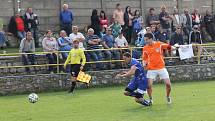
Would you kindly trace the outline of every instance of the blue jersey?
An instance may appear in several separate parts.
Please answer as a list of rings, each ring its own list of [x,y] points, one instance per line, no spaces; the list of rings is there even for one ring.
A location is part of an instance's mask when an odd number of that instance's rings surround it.
[[[128,65],[132,66],[135,65],[136,67],[135,75],[134,75],[137,79],[139,77],[140,78],[144,76],[146,76],[145,73],[144,69],[141,63],[137,60],[133,58],[132,57],[130,64]]]
[[[127,87],[128,88],[133,91],[137,90],[140,94],[143,94],[146,90],[148,86],[148,82],[146,77],[144,69],[141,63],[135,59],[133,58],[132,57],[130,64],[128,65],[132,66],[134,65],[136,66],[136,70],[133,78],[130,82]]]

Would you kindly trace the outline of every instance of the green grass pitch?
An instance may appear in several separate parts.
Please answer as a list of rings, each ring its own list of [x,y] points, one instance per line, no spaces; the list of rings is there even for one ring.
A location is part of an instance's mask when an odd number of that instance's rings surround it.
[[[173,83],[172,94],[172,99],[173,103],[170,105],[166,105],[165,90],[165,86],[161,84],[154,85],[154,103],[152,107],[145,107],[134,102],[133,98],[123,96],[124,86],[117,87],[97,88],[84,89],[80,90],[75,90],[75,94],[67,94],[67,92],[39,93],[39,102],[33,104],[29,103],[27,99],[28,95],[24,95],[10,96],[0,97],[0,121],[215,121],[215,81],[208,81],[206,82],[200,82],[178,83]]]

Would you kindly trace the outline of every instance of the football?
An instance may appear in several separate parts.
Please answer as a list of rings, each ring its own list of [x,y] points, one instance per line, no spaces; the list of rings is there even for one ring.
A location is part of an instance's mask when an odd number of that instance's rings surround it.
[[[39,98],[37,94],[33,93],[31,93],[30,95],[29,93],[28,99],[30,103],[36,103],[37,102]]]

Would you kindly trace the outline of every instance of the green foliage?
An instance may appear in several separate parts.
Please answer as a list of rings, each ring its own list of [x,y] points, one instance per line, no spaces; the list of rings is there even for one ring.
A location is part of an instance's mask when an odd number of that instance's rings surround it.
[[[215,85],[215,81],[210,81],[206,82],[178,83],[173,83],[172,94],[172,98],[173,104],[169,105],[166,104],[165,87],[162,83],[154,86],[154,105],[151,107],[145,107],[141,105],[135,103],[133,98],[123,96],[124,87],[95,88],[88,89],[76,90],[74,94],[67,94],[67,92],[42,93],[38,94],[39,96],[39,101],[34,104],[29,103],[27,99],[27,95],[9,96],[4,97],[0,97],[0,121],[214,121],[215,103],[215,98],[214,94],[215,90],[214,85]]]

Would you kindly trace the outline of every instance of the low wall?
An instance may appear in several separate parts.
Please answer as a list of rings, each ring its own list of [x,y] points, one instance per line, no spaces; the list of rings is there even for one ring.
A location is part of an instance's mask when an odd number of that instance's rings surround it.
[[[61,74],[62,75],[45,74],[42,74],[38,75],[34,75],[18,76],[14,76],[0,77],[0,95],[17,94],[31,92],[37,92],[55,90],[64,90],[68,88],[70,84],[69,77],[69,75]],[[167,67],[172,82],[181,81],[186,81],[195,80],[193,81],[202,80],[215,79],[215,65],[213,64],[209,64],[207,65],[191,65],[175,66]],[[114,78],[115,76],[120,70],[108,70],[106,71],[102,71],[86,72],[93,76],[92,77],[90,87],[92,86],[96,86],[115,85],[126,84],[129,82],[129,78],[124,78],[118,79]],[[85,85],[79,83],[78,88],[85,87]]]

